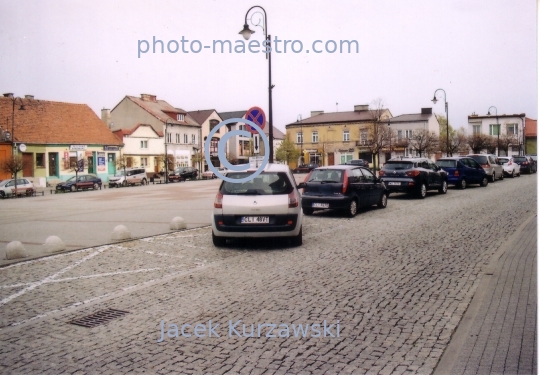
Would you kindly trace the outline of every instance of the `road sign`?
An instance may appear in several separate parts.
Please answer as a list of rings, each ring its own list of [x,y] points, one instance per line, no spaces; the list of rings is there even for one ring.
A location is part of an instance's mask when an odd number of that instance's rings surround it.
[[[253,138],[254,154],[259,154],[260,152],[260,147],[259,134],[253,134]]]
[[[251,107],[246,113],[245,118],[250,121],[251,121],[257,125],[262,129],[264,129],[266,121],[266,117],[264,112],[261,108],[257,107]],[[253,134],[255,134],[258,132],[251,126],[246,124],[246,130],[247,130]]]

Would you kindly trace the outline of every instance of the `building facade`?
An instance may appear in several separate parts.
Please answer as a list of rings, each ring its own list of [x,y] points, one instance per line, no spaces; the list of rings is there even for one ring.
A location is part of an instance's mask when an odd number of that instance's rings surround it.
[[[524,144],[525,140],[524,136],[524,132],[526,116],[525,113],[509,115],[504,114],[500,115],[489,115],[481,116],[474,113],[468,117],[468,133],[473,135],[476,134],[485,134],[491,136],[495,145],[495,154],[503,156],[507,154],[510,155],[520,155],[524,153],[525,148]],[[504,150],[504,146],[498,147],[497,142],[500,144],[509,143],[508,151]]]
[[[215,109],[206,110],[190,111],[188,113],[195,121],[201,125],[201,129],[202,145],[199,169],[203,171],[209,171],[208,164],[204,155],[206,142],[210,131],[214,129],[223,120]],[[229,129],[226,125],[217,130],[215,134],[210,141],[209,146],[209,151],[212,165],[220,168],[221,164],[217,153],[219,140],[227,133]],[[225,148],[225,152],[228,152],[227,147],[228,143]]]

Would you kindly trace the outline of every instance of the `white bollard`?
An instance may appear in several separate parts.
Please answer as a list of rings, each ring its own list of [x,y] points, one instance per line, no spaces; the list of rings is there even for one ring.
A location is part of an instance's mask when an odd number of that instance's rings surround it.
[[[112,240],[115,241],[130,239],[131,238],[131,234],[125,225],[119,225],[114,228],[112,235]]]
[[[62,251],[66,249],[66,246],[64,242],[57,236],[49,236],[46,240],[44,246],[45,247],[45,251],[49,253]]]
[[[170,228],[171,230],[175,230],[186,229],[187,227],[187,226],[183,218],[181,217],[174,217],[171,222],[170,224]]]
[[[20,241],[13,241],[9,243],[8,243],[6,247],[6,259],[9,260],[13,259],[24,258],[28,256],[26,250],[23,245]]]

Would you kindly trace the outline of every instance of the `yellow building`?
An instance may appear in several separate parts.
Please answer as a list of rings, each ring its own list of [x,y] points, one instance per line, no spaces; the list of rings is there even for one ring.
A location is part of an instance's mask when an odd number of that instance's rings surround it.
[[[368,105],[355,105],[354,111],[344,112],[325,113],[321,111],[311,111],[311,117],[286,125],[286,137],[298,146],[299,150],[303,151],[298,161],[292,163],[289,167],[294,168],[302,163],[302,157],[304,163],[316,163],[321,166],[342,164],[353,159],[363,159],[369,161],[372,166],[373,158],[369,145],[374,125],[374,118],[379,117],[383,123],[393,117],[388,109],[380,109],[370,110]],[[382,150],[382,152],[390,150]]]

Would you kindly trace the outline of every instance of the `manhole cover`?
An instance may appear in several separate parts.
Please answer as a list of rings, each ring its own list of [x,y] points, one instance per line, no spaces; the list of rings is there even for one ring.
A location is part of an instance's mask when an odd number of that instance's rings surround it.
[[[107,310],[102,310],[90,315],[81,318],[75,319],[67,323],[72,324],[79,325],[84,327],[91,328],[96,326],[105,324],[116,318],[121,317],[129,312],[113,309],[105,309]]]

